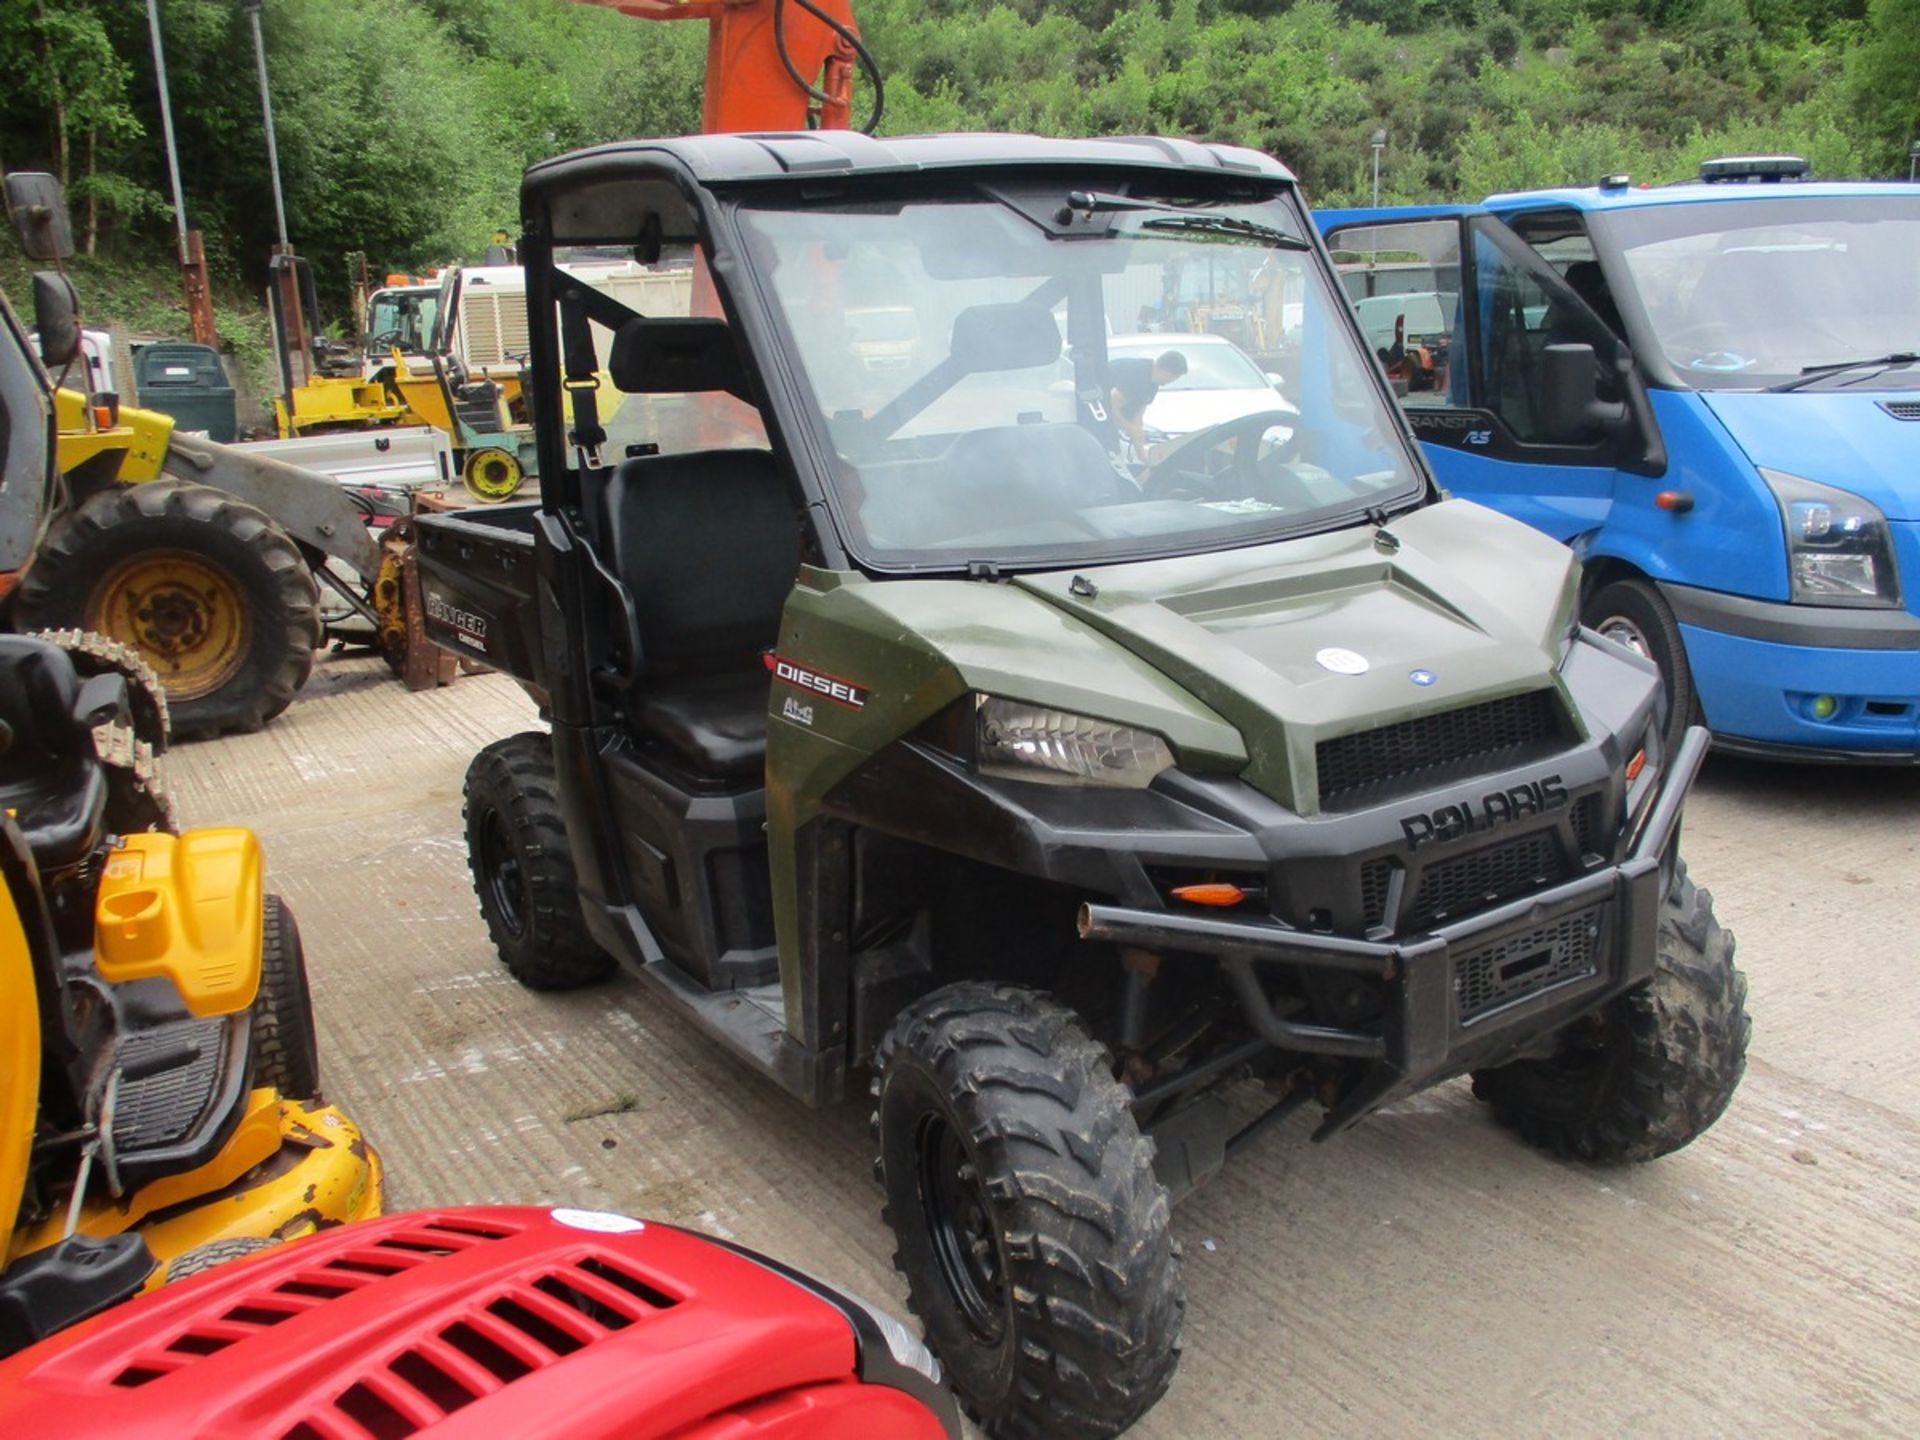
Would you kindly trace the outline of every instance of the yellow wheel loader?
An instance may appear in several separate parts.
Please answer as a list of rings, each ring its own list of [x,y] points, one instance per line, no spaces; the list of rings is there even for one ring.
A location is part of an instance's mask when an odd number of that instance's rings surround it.
[[[38,356],[11,312],[0,302],[0,435],[5,467],[0,512],[0,629],[91,629],[133,649],[155,671],[169,698],[176,731],[184,737],[258,728],[284,709],[307,678],[323,636],[317,585],[328,584],[379,636],[383,648],[404,653],[409,631],[392,565],[348,494],[329,476],[176,432],[171,416],[121,405],[117,396],[65,388],[79,353],[78,298],[65,274],[46,270],[33,277]],[[59,187],[44,174],[6,176],[10,207],[29,257],[59,262],[71,253],[70,231]],[[327,564],[337,559],[362,579],[352,588]]]
[[[265,890],[260,845],[244,828],[177,831],[152,761],[167,740],[165,695],[136,655],[97,637],[0,636],[0,1355],[9,1353],[131,1295],[219,1258],[381,1212],[380,1161],[351,1120],[323,1101],[309,987],[298,932],[286,904]]]

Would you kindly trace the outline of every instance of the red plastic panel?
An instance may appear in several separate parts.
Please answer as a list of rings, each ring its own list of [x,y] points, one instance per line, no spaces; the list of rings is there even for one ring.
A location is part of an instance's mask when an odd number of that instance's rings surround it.
[[[329,1231],[153,1292],[0,1364],[0,1434],[60,1434],[64,1440],[151,1435],[296,1440],[398,1440],[421,1434],[439,1440],[556,1437],[634,1440],[675,1435],[714,1420],[777,1424],[791,1404],[852,1408],[817,1410],[838,1431],[840,1415],[927,1415],[900,1392],[854,1384],[855,1341],[847,1319],[826,1302],[759,1265],[686,1232],[652,1224],[621,1234],[564,1224],[543,1208],[475,1207],[397,1215]],[[711,1431],[712,1435],[788,1436],[822,1431],[775,1428]],[[919,1428],[884,1428],[872,1433],[916,1437]]]

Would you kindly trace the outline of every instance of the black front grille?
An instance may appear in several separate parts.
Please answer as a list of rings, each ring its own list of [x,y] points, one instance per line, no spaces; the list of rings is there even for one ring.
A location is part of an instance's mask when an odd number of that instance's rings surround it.
[[[1881,407],[1895,418],[1903,420],[1920,420],[1920,402],[1912,401],[1882,401]]]
[[[1595,907],[1455,958],[1454,981],[1460,1022],[1468,1023],[1508,1003],[1538,993],[1550,987],[1594,972],[1599,952],[1602,907]]]
[[[1395,865],[1390,859],[1380,858],[1365,863],[1362,867],[1360,877],[1362,909],[1364,928],[1371,929],[1385,923],[1388,896]]]
[[[1511,842],[1490,846],[1460,857],[1430,865],[1423,874],[1411,908],[1402,929],[1417,929],[1490,906],[1570,877],[1569,866],[1552,830],[1542,830]]]
[[[1562,711],[1552,690],[1541,690],[1431,715],[1320,742],[1316,752],[1321,806],[1328,810],[1355,808],[1397,793],[1516,764],[1559,747],[1567,738]]]

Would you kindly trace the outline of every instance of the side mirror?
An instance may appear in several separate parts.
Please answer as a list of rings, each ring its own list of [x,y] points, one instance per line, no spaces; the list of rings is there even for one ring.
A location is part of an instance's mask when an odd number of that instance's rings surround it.
[[[6,205],[26,255],[36,261],[64,261],[74,254],[72,230],[62,188],[52,175],[42,172],[19,172],[5,176]]]
[[[74,361],[80,353],[82,337],[77,293],[68,277],[61,273],[41,271],[33,275],[34,313],[42,361],[50,369],[62,369]]]
[[[1284,382],[1282,376],[1275,372],[1269,371],[1265,373],[1265,378],[1272,387],[1276,389],[1282,389]]]
[[[1540,416],[1544,433],[1558,444],[1593,443],[1624,422],[1628,410],[1624,404],[1600,402],[1597,393],[1597,362],[1592,345],[1585,343],[1547,344],[1542,351],[1542,384]]]

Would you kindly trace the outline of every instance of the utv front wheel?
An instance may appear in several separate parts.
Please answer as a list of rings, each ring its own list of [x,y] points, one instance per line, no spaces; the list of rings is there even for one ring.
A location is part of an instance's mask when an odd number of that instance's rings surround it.
[[[549,737],[541,732],[525,732],[487,745],[469,766],[464,791],[464,814],[470,867],[482,915],[502,961],[517,980],[534,990],[573,988],[598,981],[610,973],[614,962],[588,935],[580,905],[577,874],[566,837]]]
[[[1708,1130],[1726,1109],[1743,1074],[1750,1022],[1745,1010],[1746,978],[1734,965],[1734,938],[1714,918],[1711,896],[1690,882],[1683,862],[1677,860],[1659,922],[1655,973],[1651,980],[1570,1029],[1553,1058],[1521,1061],[1473,1074],[1473,1094],[1492,1105],[1496,1118],[1535,1145],[1599,1164],[1649,1161],[1680,1149]]]
[[[1184,1299],[1178,1258],[1169,1231],[1169,1202],[1108,1055],[1068,1009],[1027,990],[965,982],[940,989],[903,1013],[877,1051],[873,1087],[886,1215],[900,1245],[894,1261],[908,1279],[911,1303],[965,1406],[993,1437],[1100,1437],[1116,1435],[1137,1420],[1165,1391],[1177,1362]]]

